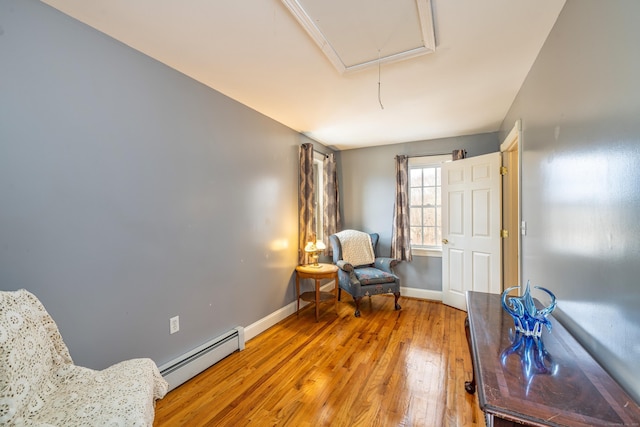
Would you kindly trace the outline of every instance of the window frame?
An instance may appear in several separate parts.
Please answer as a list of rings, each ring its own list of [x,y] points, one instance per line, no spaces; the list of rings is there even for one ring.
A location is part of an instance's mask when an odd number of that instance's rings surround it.
[[[451,153],[446,155],[429,155],[409,158],[409,176],[411,173],[411,169],[417,168],[434,167],[442,167],[442,164],[448,162],[452,161],[452,157]],[[412,255],[415,256],[438,257],[442,257],[442,244],[435,246],[427,246],[425,245],[415,246],[412,242],[411,247]],[[409,179],[408,186],[409,192],[411,187]],[[441,175],[440,177],[440,189],[442,182]]]

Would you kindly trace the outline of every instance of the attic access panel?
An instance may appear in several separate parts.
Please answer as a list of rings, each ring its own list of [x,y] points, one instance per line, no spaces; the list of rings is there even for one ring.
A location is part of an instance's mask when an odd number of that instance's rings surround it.
[[[397,61],[435,52],[435,44],[431,0],[281,0],[317,44],[340,73],[358,70],[384,63]]]

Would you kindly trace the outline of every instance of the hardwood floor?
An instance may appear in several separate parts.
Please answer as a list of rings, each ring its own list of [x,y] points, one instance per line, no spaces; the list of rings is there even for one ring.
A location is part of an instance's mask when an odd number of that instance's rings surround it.
[[[333,304],[322,304],[320,322],[315,322],[314,311],[309,307],[287,318],[247,343],[245,350],[233,354],[168,394],[165,398],[157,402],[154,426],[459,426],[484,426],[484,417],[478,406],[476,395],[468,395],[464,389],[464,381],[470,379],[472,370],[464,330],[465,313],[440,303],[407,298],[400,298],[401,311],[393,310],[393,297],[379,296],[362,299],[360,319],[353,316],[354,306],[352,299],[343,293],[343,300],[337,304],[337,314]]]

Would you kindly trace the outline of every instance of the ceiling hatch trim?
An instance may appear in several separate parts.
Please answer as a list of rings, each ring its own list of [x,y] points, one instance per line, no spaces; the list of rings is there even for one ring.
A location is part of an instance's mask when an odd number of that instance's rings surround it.
[[[435,40],[431,0],[405,0],[404,6],[411,15],[411,24],[416,27],[412,29],[417,37],[413,46],[382,53],[378,50],[368,58],[354,62],[345,61],[339,51],[335,46],[339,44],[336,40],[327,35],[328,31],[322,29],[323,20],[312,16],[314,14],[302,5],[305,4],[314,6],[313,0],[281,0],[299,23],[306,31],[334,66],[341,74],[360,70],[382,64],[404,60],[435,52],[436,47]],[[345,34],[349,34],[351,28],[345,26],[337,33],[340,37]],[[332,3],[317,0],[316,4],[325,7],[325,14],[329,13],[326,5]],[[401,27],[405,28],[409,26],[406,21],[399,25],[395,24],[395,32]],[[331,16],[340,16],[342,10],[330,10]],[[404,2],[392,2],[396,7]],[[365,0],[367,6],[371,4],[369,0]],[[334,4],[345,4],[340,1]]]

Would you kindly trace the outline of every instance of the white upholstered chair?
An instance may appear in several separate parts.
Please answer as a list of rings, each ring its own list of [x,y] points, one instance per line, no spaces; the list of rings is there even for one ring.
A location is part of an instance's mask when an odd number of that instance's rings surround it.
[[[121,362],[103,370],[98,371],[74,365],[67,348],[54,321],[37,298],[27,290],[12,291],[0,291],[0,425],[31,426],[152,426],[155,408],[155,400],[165,396],[168,385],[161,376],[155,363],[150,359],[134,359]]]

